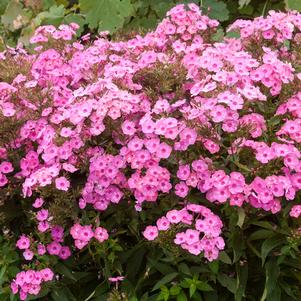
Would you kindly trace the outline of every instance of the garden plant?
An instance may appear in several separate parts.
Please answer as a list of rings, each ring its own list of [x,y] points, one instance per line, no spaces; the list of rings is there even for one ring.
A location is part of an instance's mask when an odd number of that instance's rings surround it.
[[[19,44],[14,47],[6,46],[0,58],[0,300],[111,301],[193,300],[198,301],[293,301],[301,298],[301,44],[301,14],[294,10],[283,12],[270,10],[267,15],[232,22],[223,35],[219,20],[211,18],[194,3],[175,5],[154,29],[144,33],[133,31],[113,36],[107,31],[83,35],[79,22],[57,25],[43,25],[36,28],[26,48]]]

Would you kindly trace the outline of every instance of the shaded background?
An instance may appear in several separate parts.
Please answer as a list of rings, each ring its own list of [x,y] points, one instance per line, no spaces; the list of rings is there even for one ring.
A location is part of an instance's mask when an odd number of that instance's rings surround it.
[[[301,0],[183,0],[87,0],[0,0],[0,12],[1,16],[0,33],[1,40],[0,47],[4,48],[4,43],[14,46],[19,42],[27,44],[36,27],[47,24],[58,25],[64,23],[77,22],[81,27],[79,35],[89,32],[96,34],[100,31],[109,30],[112,34],[123,33],[126,31],[146,31],[155,27],[159,20],[163,18],[167,10],[177,4],[193,2],[201,6],[204,13],[220,21],[223,29],[230,23],[239,18],[251,18],[255,16],[265,15],[270,9],[277,10],[295,9],[301,11]]]

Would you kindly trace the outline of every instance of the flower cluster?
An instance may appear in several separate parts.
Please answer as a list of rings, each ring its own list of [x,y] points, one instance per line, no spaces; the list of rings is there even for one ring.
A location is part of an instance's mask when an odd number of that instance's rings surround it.
[[[81,249],[85,247],[90,241],[93,237],[98,241],[102,243],[103,242],[109,238],[107,230],[101,227],[96,227],[94,231],[93,232],[92,225],[88,225],[82,226],[79,224],[75,224],[71,227],[70,232],[71,235],[75,241],[75,246],[79,249]]]
[[[33,270],[29,270],[20,272],[16,275],[16,278],[12,281],[11,285],[11,289],[14,294],[16,294],[19,292],[20,299],[22,300],[26,300],[26,299],[29,294],[34,295],[38,295],[41,289],[41,285],[45,282],[47,282],[53,280],[54,274],[51,269],[47,268],[37,271]]]
[[[4,80],[0,84],[0,186],[7,194],[19,187],[25,201],[32,202],[37,230],[47,237],[45,243],[34,239],[35,235],[22,235],[16,246],[23,250],[25,259],[31,260],[36,252],[40,255],[47,253],[65,259],[71,256],[72,246],[61,245],[70,233],[77,249],[82,249],[94,238],[100,243],[108,239],[108,231],[97,226],[103,212],[125,201],[129,208],[141,211],[155,202],[160,203],[167,198],[175,200],[176,208],[168,208],[169,212],[157,222],[157,226],[148,226],[143,235],[148,239],[155,239],[159,231],[167,231],[173,223],[186,225],[188,229],[178,233],[174,242],[190,253],[197,255],[203,252],[208,260],[214,260],[224,245],[221,235],[222,221],[217,217],[218,205],[228,203],[232,206],[244,206],[276,213],[289,202],[295,202],[301,189],[301,97],[300,93],[301,75],[297,70],[301,60],[301,15],[296,12],[281,13],[270,12],[268,16],[249,21],[237,20],[228,30],[239,30],[240,38],[225,38],[219,42],[212,41],[219,24],[202,13],[196,4],[177,6],[169,11],[157,28],[143,36],[138,35],[126,41],[109,40],[104,32],[93,41],[87,36],[75,41],[76,24],[40,27],[31,40],[35,48],[30,53],[21,48],[9,49],[0,54],[1,65],[8,67],[0,70],[0,77]],[[90,214],[80,214],[65,223],[55,223],[56,213],[53,204],[67,198],[72,207],[72,200]],[[200,195],[216,207],[216,213],[197,205],[182,206],[183,198],[189,202],[194,194]],[[299,216],[299,204],[292,208],[291,217]],[[14,61],[20,62],[12,67]]]
[[[204,252],[204,257],[210,261],[211,261],[217,258],[220,250],[224,249],[225,244],[223,239],[220,235],[223,224],[220,218],[209,209],[201,205],[189,204],[180,210],[175,210],[168,211],[166,215],[158,219],[155,226],[147,226],[143,233],[144,237],[148,240],[153,240],[157,238],[160,231],[167,231],[176,225],[181,224],[188,228],[185,231],[176,233],[174,240],[174,243],[190,253],[194,255],[198,255],[202,252]]]

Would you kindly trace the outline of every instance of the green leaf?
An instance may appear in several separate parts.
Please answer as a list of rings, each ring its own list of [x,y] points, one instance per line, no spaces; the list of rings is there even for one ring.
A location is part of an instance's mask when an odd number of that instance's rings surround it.
[[[265,239],[270,237],[274,235],[274,232],[270,230],[263,229],[259,229],[261,230],[258,230],[254,232],[249,236],[248,240],[256,240]]]
[[[220,284],[225,287],[231,292],[234,294],[235,294],[237,288],[236,279],[230,277],[225,274],[219,274],[217,278]]]
[[[299,0],[285,0],[286,8],[290,10],[296,10],[300,12],[301,12],[301,1]]]
[[[175,4],[171,1],[161,0],[152,0],[150,3],[151,7],[156,13],[160,19],[164,18],[166,14],[167,11],[171,9],[174,5]]]
[[[169,274],[164,277],[159,281],[156,284],[153,288],[152,291],[154,291],[158,289],[163,285],[168,283],[174,279],[178,274],[179,273],[176,272]]]
[[[34,33],[35,29],[35,27],[30,24],[30,25],[23,28],[21,32],[21,34],[18,40],[18,42],[23,43],[21,44],[28,46],[26,45],[30,45],[29,44],[30,39]]]
[[[192,283],[189,288],[189,292],[190,298],[193,296],[197,288],[196,284]]]
[[[56,5],[56,1],[54,0],[42,0],[42,4],[43,10],[47,10],[52,6]]]
[[[31,13],[30,12],[25,10],[21,4],[17,1],[15,0],[11,0],[13,1],[10,1],[4,13],[1,17],[1,20],[4,26],[11,31],[15,31],[23,27],[28,24],[31,17]]]
[[[239,8],[241,8],[248,5],[251,1],[252,0],[240,0],[238,1],[239,5]]]
[[[58,6],[54,5],[55,6],[50,7],[49,11],[46,11],[42,12],[35,17],[36,21],[38,24],[40,20],[40,23],[45,25],[50,24],[55,26],[59,26],[62,22],[65,14],[65,7],[62,5]]]
[[[128,278],[131,280],[135,280],[140,268],[141,268],[144,257],[146,250],[147,249],[141,248],[137,249],[128,260],[127,262],[127,266],[126,266]]]
[[[0,14],[2,15],[4,13],[8,3],[9,3],[9,0],[4,0],[0,1]]]
[[[171,287],[170,290],[170,294],[174,296],[179,295],[181,291],[181,288],[177,285],[175,285]]]
[[[77,281],[76,277],[73,274],[71,270],[64,265],[64,264],[61,263],[56,266],[56,271],[62,275],[63,276],[73,281]]]
[[[218,30],[217,28],[216,34],[215,32],[212,36],[212,40],[215,42],[221,42],[224,37],[224,33],[223,29],[219,28]]]
[[[258,226],[266,229],[275,230],[273,225],[270,223],[266,221],[256,221],[251,223],[254,225],[257,225]]]
[[[187,298],[184,292],[182,291],[177,297],[177,301],[187,301]]]
[[[159,262],[150,258],[148,258],[148,263],[149,261],[151,265],[157,270],[161,273],[167,275],[165,274],[170,274],[174,272],[175,272],[175,268],[174,270],[170,265],[162,263]]]
[[[155,28],[158,22],[158,20],[155,14],[156,13],[151,13],[146,17],[138,17],[133,19],[129,25],[130,28],[135,28],[133,29],[139,28],[150,29]]]
[[[235,301],[241,301],[242,299],[245,295],[245,291],[247,283],[248,277],[248,266],[247,264],[241,265],[238,263],[236,264],[237,280],[237,289],[235,295]]]
[[[191,272],[187,264],[182,262],[182,263],[179,264],[178,269],[181,273],[188,275],[191,275]]]
[[[268,301],[280,301],[281,299],[281,291],[278,284],[278,278],[280,274],[280,269],[275,260],[272,260],[266,263],[266,282],[264,291],[262,296],[260,300],[261,301],[267,300]]]
[[[169,297],[169,291],[167,287],[163,285],[162,287],[161,285],[161,291],[157,299],[155,300],[162,300],[167,301]]]
[[[215,274],[217,274],[219,270],[219,263],[216,259],[215,261],[209,263],[209,267],[211,271]]]
[[[243,254],[245,246],[244,241],[244,239],[242,231],[239,231],[239,229],[233,233],[232,243],[233,251],[234,255],[233,262],[237,262]]]
[[[2,267],[0,271],[0,286],[3,282],[3,278],[5,277],[3,277],[7,269],[7,266],[6,265],[2,266]]]
[[[134,12],[134,8],[130,0],[97,0],[99,1],[91,0],[79,0],[80,12],[86,15],[86,19],[91,29],[97,28],[101,31],[110,30],[108,31],[114,32],[118,29],[122,27],[126,18],[131,16]]]
[[[277,236],[279,235],[269,238],[263,242],[261,249],[261,254],[262,264],[263,266],[268,255],[273,249],[282,244],[286,242],[286,239],[281,236]]]
[[[242,14],[249,15],[251,16],[254,12],[254,7],[250,5],[246,5],[248,6],[245,6],[239,9],[239,12]]]
[[[203,0],[202,3],[202,9],[204,12],[204,14],[207,10],[210,18],[216,19],[220,21],[227,21],[229,18],[229,11],[226,4],[224,2],[217,0]]]
[[[207,283],[202,281],[198,281],[197,286],[198,290],[203,291],[213,291],[213,288]]]
[[[225,251],[223,251],[219,253],[219,257],[218,259],[222,262],[226,264],[232,264],[232,260],[231,259]]]
[[[242,228],[246,215],[244,209],[242,208],[238,208],[238,218],[237,225],[241,228]]]
[[[53,300],[54,301],[77,301],[77,299],[75,297],[67,287],[62,287],[64,288],[60,288],[54,289],[52,291],[51,296]]]

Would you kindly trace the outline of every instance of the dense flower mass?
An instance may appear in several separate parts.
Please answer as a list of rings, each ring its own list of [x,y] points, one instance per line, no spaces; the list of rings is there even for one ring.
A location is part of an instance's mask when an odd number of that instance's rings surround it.
[[[249,206],[273,213],[281,212],[282,204],[293,202],[301,187],[301,91],[301,74],[293,65],[301,61],[301,14],[270,12],[268,16],[249,21],[238,20],[228,29],[239,31],[241,38],[226,38],[221,42],[213,42],[212,38],[218,27],[218,22],[203,15],[196,4],[174,6],[156,29],[143,36],[138,35],[126,41],[111,41],[104,32],[92,42],[87,37],[76,42],[74,38],[78,24],[62,25],[57,29],[51,25],[40,27],[31,40],[35,50],[9,49],[1,54],[0,60],[9,67],[0,84],[0,119],[1,123],[0,154],[0,188],[19,187],[23,197],[32,204],[32,210],[38,233],[44,235],[22,234],[16,244],[27,261],[45,254],[56,256],[64,260],[72,256],[72,250],[85,248],[94,237],[94,243],[100,244],[109,239],[110,232],[100,226],[102,212],[121,202],[126,202],[140,213],[147,203],[158,203],[165,197],[177,200],[177,206],[162,214],[154,226],[141,225],[140,229],[146,239],[156,241],[162,231],[175,231],[174,244],[196,256],[201,254],[210,261],[216,259],[225,245],[222,236],[222,222],[218,215],[199,203],[229,204],[233,206]],[[20,272],[12,283],[12,291],[25,299],[28,294],[38,294],[42,282],[52,280],[54,274],[48,270]],[[64,198],[76,190],[80,191],[77,198],[79,209],[72,225],[58,224],[52,208],[52,196]],[[98,217],[87,222],[79,212],[96,212]],[[297,218],[301,213],[300,205],[295,205],[289,215]],[[66,243],[70,234],[76,248]],[[10,65],[15,61],[20,62],[13,69]]]

